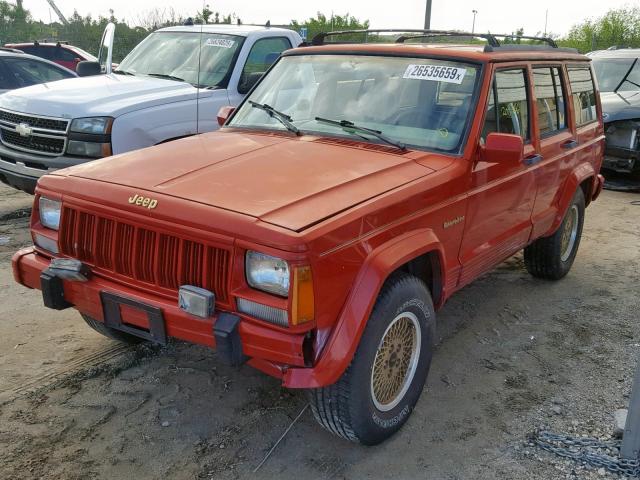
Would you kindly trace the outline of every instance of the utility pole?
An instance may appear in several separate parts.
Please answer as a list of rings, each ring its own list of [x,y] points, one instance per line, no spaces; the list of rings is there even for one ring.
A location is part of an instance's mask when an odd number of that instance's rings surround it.
[[[473,20],[471,33],[474,33],[475,31],[475,24],[476,16],[478,12],[478,11],[474,9],[472,10],[473,16]]]
[[[424,29],[428,31],[431,27],[431,18],[432,0],[426,0],[426,9],[425,14]]]
[[[548,16],[548,8],[545,12],[545,20],[544,35],[546,38],[547,34]]]

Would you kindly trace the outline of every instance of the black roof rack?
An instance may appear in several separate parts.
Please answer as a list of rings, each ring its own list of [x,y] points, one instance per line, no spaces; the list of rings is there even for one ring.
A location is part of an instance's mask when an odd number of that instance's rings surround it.
[[[499,43],[492,34],[474,33],[440,30],[406,29],[362,29],[360,30],[349,30],[326,32],[322,32],[315,35],[311,41],[311,45],[323,45],[329,43],[348,43],[346,42],[326,42],[327,37],[344,36],[354,34],[365,34],[365,37],[372,33],[409,34],[414,35],[402,35],[395,40],[396,43],[403,43],[406,39],[419,38],[433,36],[464,36],[482,38],[486,40],[488,44],[499,47]]]
[[[510,34],[503,34],[481,33],[447,30],[398,29],[364,29],[360,30],[347,30],[328,32],[321,32],[314,36],[310,44],[313,45],[320,45],[340,43],[349,43],[351,42],[330,41],[326,41],[328,37],[345,36],[355,34],[365,34],[365,43],[369,34],[372,33],[376,34],[381,33],[392,33],[402,34],[395,41],[395,43],[403,43],[408,40],[423,38],[427,39],[431,37],[460,37],[481,38],[487,41],[484,51],[491,52],[503,48],[507,50],[547,49],[548,48],[558,49],[564,51],[569,49],[559,49],[557,44],[551,37],[541,37]],[[522,39],[543,42],[545,45],[539,45],[523,44],[515,43]],[[499,42],[498,37],[506,39],[515,39],[510,42]]]

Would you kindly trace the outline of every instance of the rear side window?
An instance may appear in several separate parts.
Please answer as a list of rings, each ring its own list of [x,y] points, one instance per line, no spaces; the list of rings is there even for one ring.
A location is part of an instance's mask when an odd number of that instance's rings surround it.
[[[595,89],[593,79],[591,73],[591,69],[587,66],[568,66],[568,72],[572,95],[572,100],[576,117],[576,126],[580,126],[588,123],[597,120]]]
[[[30,59],[11,58],[6,60],[6,65],[10,73],[18,88],[73,77],[73,75],[59,68],[50,65],[44,62]]]
[[[533,69],[533,78],[536,101],[539,129],[541,136],[549,135],[566,128],[566,107],[561,78],[560,67],[541,67]]]
[[[0,90],[5,90],[10,89],[14,87],[11,77],[6,69],[2,60],[0,60]]]
[[[62,61],[73,62],[76,57],[72,52],[62,47],[56,47],[53,51],[52,59],[55,61]]]
[[[525,69],[514,69],[512,70],[498,70],[495,75],[486,114],[482,138],[486,139],[487,134],[494,132],[507,133],[519,135],[526,141],[530,138],[529,131],[529,106],[527,89],[526,74]]]

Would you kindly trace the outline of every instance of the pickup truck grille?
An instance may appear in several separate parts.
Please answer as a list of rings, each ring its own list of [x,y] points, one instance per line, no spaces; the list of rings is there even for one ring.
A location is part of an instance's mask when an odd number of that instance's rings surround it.
[[[194,285],[215,292],[217,301],[226,302],[228,297],[227,285],[230,267],[230,252],[225,249],[182,238],[154,229],[132,224],[82,211],[64,206],[60,229],[60,245],[61,253],[78,259],[100,270],[149,284],[158,287],[175,291],[181,285]]]
[[[0,139],[4,145],[20,150],[50,156],[57,156],[64,153],[66,146],[69,120],[27,115],[0,109]]]

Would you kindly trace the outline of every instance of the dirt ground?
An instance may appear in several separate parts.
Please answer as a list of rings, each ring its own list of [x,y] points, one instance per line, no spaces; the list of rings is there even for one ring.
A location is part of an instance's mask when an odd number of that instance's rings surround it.
[[[263,458],[307,403],[302,392],[282,390],[277,381],[247,367],[236,369],[219,364],[214,351],[176,342],[165,348],[119,346],[88,329],[73,309],[57,312],[43,308],[39,292],[25,289],[13,283],[10,266],[11,253],[30,242],[27,216],[32,197],[0,186],[0,479],[253,479],[362,479],[585,479],[614,477],[607,473],[572,463],[528,445],[527,434],[543,426],[558,432],[608,437],[612,430],[612,412],[627,405],[636,360],[640,357],[639,291],[640,277],[640,207],[630,203],[640,199],[639,194],[606,192],[588,209],[583,239],[573,270],[564,280],[554,283],[537,280],[527,274],[519,254],[454,296],[438,314],[439,341],[428,383],[412,417],[400,433],[383,445],[366,448],[335,438],[317,426],[307,408],[265,463],[254,473]]]

